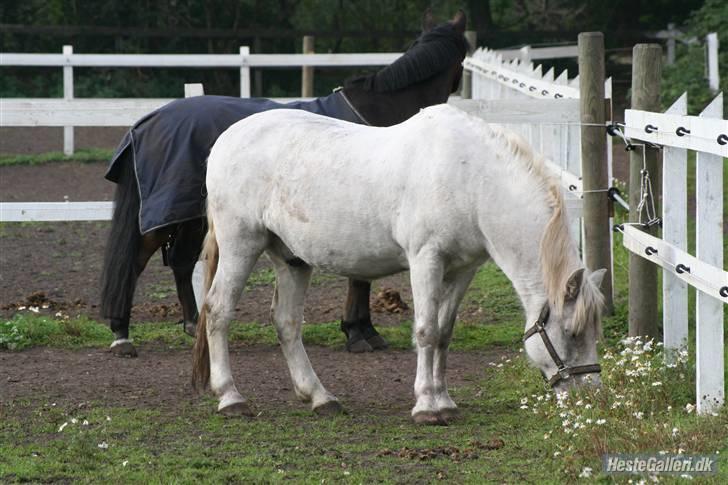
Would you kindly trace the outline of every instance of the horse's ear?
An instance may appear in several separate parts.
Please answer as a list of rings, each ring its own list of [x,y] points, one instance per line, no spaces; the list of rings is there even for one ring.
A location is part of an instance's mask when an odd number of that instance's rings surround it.
[[[422,29],[423,33],[429,32],[436,24],[432,11],[432,9],[428,7],[425,11],[422,18]]]
[[[588,277],[591,282],[598,288],[600,288],[604,277],[607,271],[607,269],[606,268],[602,268],[591,273]]]
[[[568,301],[575,300],[577,297],[581,288],[582,283],[584,274],[584,268],[581,268],[574,271],[569,277],[566,284],[565,292],[564,297],[564,301]]]
[[[465,33],[467,21],[465,12],[461,9],[458,11],[450,22],[458,33],[463,34]]]

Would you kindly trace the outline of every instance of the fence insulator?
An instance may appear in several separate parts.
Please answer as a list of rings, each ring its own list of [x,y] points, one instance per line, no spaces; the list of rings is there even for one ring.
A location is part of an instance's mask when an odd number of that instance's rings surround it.
[[[568,186],[569,191],[575,191],[577,190],[577,186],[573,184],[572,184]]]
[[[720,296],[725,297],[723,298],[728,298],[728,286],[724,286],[720,288],[719,292]]]
[[[541,91],[541,95],[543,96],[547,96],[549,93],[548,91],[544,89],[544,90]]]
[[[513,79],[512,83],[514,84],[518,84],[520,82],[516,79]]]
[[[523,88],[527,85],[526,84],[521,82],[519,85],[519,87]]]
[[[654,132],[658,130],[659,129],[655,126],[649,124],[645,126],[644,131],[649,134]]]
[[[717,143],[720,145],[724,145],[728,144],[728,135],[724,134],[720,134],[717,138]]]
[[[615,224],[612,229],[613,229],[613,232],[623,232],[624,228],[625,227],[621,224]]]
[[[534,86],[530,86],[529,89],[529,91],[533,92],[536,91],[537,88]]]
[[[680,263],[676,265],[675,270],[678,274],[681,274],[685,272],[690,273],[691,271],[690,267],[687,266]]]
[[[554,98],[559,99],[559,98],[563,98],[563,95],[559,94],[561,93],[556,93],[554,96]]]
[[[684,136],[686,134],[690,134],[691,132],[691,131],[681,126],[676,129],[676,135],[680,137]]]
[[[658,250],[653,247],[649,246],[648,245],[645,249],[645,253],[649,256],[653,255],[658,253]]]

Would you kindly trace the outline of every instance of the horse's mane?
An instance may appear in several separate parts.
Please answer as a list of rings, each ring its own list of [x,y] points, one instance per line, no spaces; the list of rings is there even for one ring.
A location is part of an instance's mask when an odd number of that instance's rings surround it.
[[[557,180],[548,170],[543,157],[534,153],[531,147],[521,136],[491,125],[491,132],[505,143],[508,149],[525,170],[533,175],[539,185],[546,194],[546,200],[553,213],[545,227],[540,244],[540,258],[543,280],[550,306],[557,314],[561,314],[564,306],[567,282],[572,273],[583,266],[579,257],[577,248],[570,233],[566,217],[564,200]],[[582,279],[579,293],[575,303],[572,327],[573,332],[578,335],[590,324],[596,325],[599,333],[601,309],[603,305],[603,296],[600,290],[585,274]]]
[[[345,83],[345,87],[359,86],[366,90],[380,93],[395,91],[425,80],[441,72],[453,64],[454,59],[463,60],[469,47],[466,38],[461,34],[449,23],[444,23],[422,34],[403,55],[390,65],[373,74],[348,79]]]

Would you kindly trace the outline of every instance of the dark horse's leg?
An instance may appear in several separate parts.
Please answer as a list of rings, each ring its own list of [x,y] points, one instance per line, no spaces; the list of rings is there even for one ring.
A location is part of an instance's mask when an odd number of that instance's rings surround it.
[[[369,306],[369,300],[371,288],[371,282],[349,279],[349,284],[344,316],[341,325],[341,329],[347,336],[346,350],[355,353],[368,352],[374,350],[386,349],[388,345],[385,340],[381,337],[372,325]]]
[[[140,238],[139,245],[134,263],[134,271],[135,279],[134,284],[145,268],[150,258],[168,239],[175,226],[169,226],[146,234]],[[129,312],[125,317],[119,318],[110,318],[110,326],[116,340],[112,345],[111,350],[114,354],[125,357],[137,357],[137,351],[129,339],[129,328],[131,304],[131,300],[129,303]]]
[[[182,308],[183,318],[183,329],[189,335],[195,337],[196,325],[198,317],[198,310],[195,299],[192,282],[192,275],[201,250],[202,245],[206,232],[206,219],[195,219],[180,224],[176,233],[171,247],[169,251],[169,264],[173,271],[179,300]]]

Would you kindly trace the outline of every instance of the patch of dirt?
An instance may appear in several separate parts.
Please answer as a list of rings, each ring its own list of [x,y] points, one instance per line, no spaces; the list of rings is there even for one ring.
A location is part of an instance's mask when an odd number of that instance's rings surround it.
[[[18,401],[31,400],[38,406],[56,404],[65,410],[92,402],[107,406],[158,409],[171,413],[192,401],[199,403],[201,398],[195,394],[190,385],[191,354],[189,350],[165,351],[143,346],[137,359],[122,359],[105,350],[90,349],[77,351],[40,348],[19,352],[0,352],[0,410]],[[408,351],[390,351],[361,354],[350,354],[343,350],[308,346],[307,352],[317,373],[327,389],[336,395],[350,412],[387,415],[398,414],[405,418],[414,402],[413,389],[416,366],[416,353]],[[278,347],[245,347],[231,348],[231,363],[238,388],[254,405],[257,411],[265,413],[281,409],[307,409],[295,397],[284,357]],[[448,359],[448,381],[452,388],[484,376],[489,363],[501,360],[505,354],[499,351],[482,352],[450,352]]]

